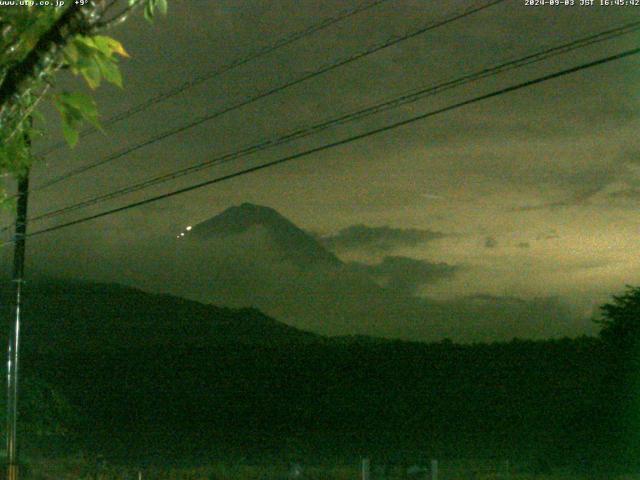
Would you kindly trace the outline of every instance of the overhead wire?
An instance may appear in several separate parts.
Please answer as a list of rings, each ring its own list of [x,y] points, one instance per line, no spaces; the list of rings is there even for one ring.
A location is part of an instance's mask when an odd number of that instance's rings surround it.
[[[355,121],[444,92],[463,85],[471,83],[518,68],[540,62],[559,55],[640,30],[640,21],[636,21],[562,44],[546,48],[502,63],[431,86],[418,89],[351,113],[340,115],[313,125],[297,129],[275,138],[264,140],[258,143],[179,170],[164,174],[100,195],[38,215],[28,220],[32,222],[54,217],[110,200],[224,163],[318,133],[329,128]]]
[[[250,54],[236,59],[215,69],[211,72],[190,79],[168,90],[159,93],[136,105],[101,122],[102,127],[110,127],[121,121],[137,114],[155,105],[178,95],[188,90],[220,76],[230,71],[276,51],[349,18],[378,6],[379,5],[392,0],[374,0],[341,11],[336,15],[324,19],[306,28],[282,37]],[[40,157],[66,146],[66,142],[59,142],[37,153]],[[83,138],[98,130],[91,126],[79,132],[79,137]]]
[[[639,54],[640,48],[633,48],[592,61],[506,87],[415,116],[317,147],[306,150],[255,166],[232,173],[138,201],[43,229],[27,234],[28,238],[52,232],[135,208],[211,185],[242,176],[333,148],[351,143],[375,135],[386,132],[447,112],[469,105],[558,78],[624,58]],[[3,246],[13,243],[8,241]]]
[[[50,187],[68,179],[123,157],[131,153],[183,132],[235,110],[239,109],[257,101],[275,94],[353,62],[437,28],[462,19],[501,3],[506,0],[491,0],[479,6],[468,7],[462,11],[450,15],[443,19],[423,25],[404,34],[374,45],[349,56],[321,67],[285,83],[260,92],[239,102],[200,117],[184,125],[164,131],[142,142],[123,149],[100,160],[71,170],[61,175],[32,188],[30,192],[39,191]]]

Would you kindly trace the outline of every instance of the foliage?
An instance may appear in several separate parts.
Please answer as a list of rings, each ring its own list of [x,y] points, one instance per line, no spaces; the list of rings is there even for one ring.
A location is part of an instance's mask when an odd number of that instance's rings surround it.
[[[85,122],[99,129],[97,106],[89,94],[78,92],[57,92],[50,95],[56,73],[63,69],[83,78],[91,90],[99,87],[103,81],[122,87],[122,77],[118,64],[118,57],[129,57],[121,42],[100,33],[124,21],[138,8],[143,9],[145,18],[152,20],[156,12],[167,13],[167,0],[128,0],[122,5],[119,0],[91,0],[84,2],[67,2],[65,7],[4,7],[0,19],[0,175],[23,175],[34,161],[30,151],[30,139],[40,132],[34,127],[32,119],[40,102],[44,99],[52,102],[60,113],[64,137],[72,148],[79,139],[79,129]]]
[[[98,447],[102,454],[136,460],[155,456],[169,461],[195,457],[213,459],[242,456],[261,461],[309,462],[330,458],[340,462],[366,454],[381,460],[415,462],[423,456],[486,458],[490,456],[532,463],[543,459],[556,467],[571,463],[589,468],[611,450],[592,448],[604,444],[611,423],[599,413],[603,398],[598,387],[610,369],[602,362],[600,342],[593,338],[541,342],[521,341],[489,345],[423,344],[381,340],[375,342],[310,336],[247,310],[228,310],[173,297],[152,295],[125,287],[52,281],[50,285],[30,283],[25,289],[24,366],[56,386],[91,419],[80,437]]]
[[[92,89],[97,88],[100,84],[102,78],[122,88],[122,78],[114,54],[129,57],[120,42],[110,37],[99,35],[93,37],[78,35],[67,46],[64,51],[64,56],[66,63],[74,74],[81,74]]]
[[[35,478],[42,480],[76,480],[80,479],[119,480],[138,477],[138,471],[143,479],[166,480],[279,480],[287,479],[312,480],[354,480],[362,477],[359,459],[355,459],[347,465],[327,465],[306,467],[300,477],[292,476],[285,465],[251,465],[227,463],[210,463],[206,465],[190,467],[156,467],[140,468],[135,465],[125,466],[108,466],[96,469],[88,459],[76,458],[67,459],[51,459],[30,462],[29,467]],[[478,465],[470,461],[456,468],[448,468],[449,462],[439,464],[439,478],[444,479],[503,480],[507,479],[516,480],[592,480],[596,478],[605,478],[609,480],[640,480],[638,475],[620,475],[610,474],[600,477],[596,477],[592,474],[574,475],[563,473],[544,475],[535,474],[527,471],[517,471],[509,474],[505,473],[503,464],[497,463],[488,470],[482,463]],[[372,478],[390,480],[425,479],[431,476],[408,476],[405,466],[385,469],[383,473],[378,473],[378,465],[373,467]]]
[[[24,434],[43,436],[52,436],[67,435],[77,428],[81,421],[81,415],[55,387],[40,379],[32,376],[21,379],[20,389],[20,403],[19,428]],[[0,389],[0,411],[6,411],[6,389]]]
[[[425,344],[386,340],[335,339],[308,335],[247,309],[231,310],[164,295],[152,295],[126,287],[54,280],[25,286],[24,372],[44,379],[82,409],[89,420],[79,429],[88,449],[127,462],[143,462],[155,458],[177,462],[186,459],[220,460],[244,457],[261,462],[347,462],[366,454],[380,462],[406,464],[439,457],[444,462],[455,458],[506,459],[543,470],[565,468],[591,473],[598,469],[608,469],[604,478],[615,478],[610,469],[639,468],[640,448],[634,432],[639,431],[637,391],[630,381],[640,372],[608,341],[588,337],[546,341],[516,340],[506,343],[461,345],[451,342]],[[637,296],[631,289],[629,296],[611,303],[618,306]],[[8,309],[8,302],[0,302],[0,314]],[[611,308],[610,322],[619,311]]]
[[[604,348],[601,357],[602,366],[607,373],[602,384],[600,414],[608,428],[603,428],[601,447],[616,453],[618,461],[625,462],[630,465],[637,465],[638,452],[640,451],[640,371],[640,287],[628,286],[623,294],[612,297],[611,301],[601,307],[602,319],[597,322],[602,326],[600,337]]]
[[[618,296],[613,296],[613,300],[601,307],[602,319],[596,322],[602,326],[600,334],[601,339],[606,343],[625,350],[635,347],[640,340],[640,287],[627,286],[625,293]]]
[[[149,0],[145,6],[144,13],[146,19],[150,21],[154,18],[154,12],[157,10],[166,15],[168,7],[167,0]],[[132,4],[132,0],[129,0]]]
[[[74,93],[64,92],[54,96],[54,104],[59,111],[62,118],[62,123],[63,135],[70,146],[75,146],[79,138],[79,128],[83,121],[88,121],[94,126],[99,128],[98,115],[97,107],[93,99],[88,95],[81,93]]]

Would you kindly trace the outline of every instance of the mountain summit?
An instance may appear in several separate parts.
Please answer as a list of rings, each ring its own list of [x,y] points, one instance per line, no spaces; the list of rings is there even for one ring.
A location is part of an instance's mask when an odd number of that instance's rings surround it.
[[[193,238],[202,240],[216,238],[221,238],[241,234],[256,228],[263,230],[268,235],[274,246],[283,253],[285,257],[291,260],[299,266],[307,266],[313,264],[324,264],[334,266],[338,266],[343,263],[333,254],[327,250],[312,236],[305,232],[275,210],[268,207],[248,203],[244,203],[239,206],[230,207],[219,214],[194,226],[190,233]]]

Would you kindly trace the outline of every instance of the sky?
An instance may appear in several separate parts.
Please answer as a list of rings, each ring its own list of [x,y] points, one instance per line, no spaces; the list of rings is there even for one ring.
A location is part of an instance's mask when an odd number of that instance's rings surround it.
[[[425,119],[409,125],[241,177],[30,240],[28,272],[123,283],[231,306],[251,302],[287,323],[328,334],[356,333],[429,340],[447,337],[464,341],[591,334],[598,330],[590,320],[596,307],[629,284],[640,284],[638,203],[640,199],[639,112],[640,60],[636,55]],[[640,7],[623,6],[527,6],[523,0],[506,1],[306,81],[32,195],[29,212],[36,215],[161,174],[183,168],[323,120],[594,33],[640,20]],[[192,0],[170,2],[170,14],[151,25],[138,17],[112,32],[132,55],[121,62],[125,89],[105,86],[94,93],[104,119],[227,64],[360,3],[349,0],[327,1]],[[484,2],[388,0],[294,43],[197,86],[82,140],[76,148],[52,151],[32,172],[33,186],[189,121],[429,23]],[[328,309],[337,302],[335,286],[313,307],[303,299],[322,290],[317,280],[265,260],[263,277],[253,271],[230,274],[219,258],[242,258],[247,249],[232,252],[236,242],[206,244],[218,257],[202,256],[202,246],[177,251],[175,234],[244,202],[270,207],[315,237],[343,261],[384,288],[364,294],[349,281],[337,282],[352,298],[339,313]],[[29,225],[31,231],[202,181],[318,146],[637,46],[637,32],[460,87],[377,115],[58,218]],[[36,152],[60,141],[59,122],[53,111],[45,110],[47,135],[33,144]],[[353,313],[377,294],[403,307],[393,311]],[[395,272],[410,270],[415,277],[402,279],[402,295],[386,298]],[[256,230],[246,238],[254,250],[269,250]],[[83,88],[78,81],[61,75],[57,89]],[[297,285],[277,286],[284,271],[294,276]],[[228,282],[228,288],[204,288],[214,278]],[[262,300],[250,298],[259,290]]]

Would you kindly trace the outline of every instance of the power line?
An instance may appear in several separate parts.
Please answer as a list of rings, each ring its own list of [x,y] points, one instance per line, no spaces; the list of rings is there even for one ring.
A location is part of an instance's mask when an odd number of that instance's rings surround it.
[[[442,20],[433,22],[398,37],[395,37],[370,47],[365,50],[322,67],[288,82],[261,92],[237,103],[203,116],[185,125],[161,133],[145,141],[124,149],[96,162],[74,169],[60,176],[46,182],[31,190],[38,191],[49,187],[75,176],[120,158],[133,152],[190,129],[230,112],[248,105],[259,100],[283,91],[289,88],[333,70],[400,43],[476,13],[503,2],[506,0],[492,0],[480,6],[468,8],[460,13],[456,13]]]
[[[304,38],[360,13],[366,11],[390,0],[375,0],[352,8],[342,10],[336,15],[325,19],[309,27],[285,36],[266,46],[244,57],[239,58],[221,66],[212,72],[191,79],[171,89],[153,96],[145,101],[113,116],[102,122],[102,127],[108,127],[145,110],[155,105],[180,94],[187,90],[220,76],[236,68],[246,65],[252,61],[292,44]],[[41,156],[46,155],[65,146],[66,142],[59,142],[37,154]],[[80,139],[97,131],[94,127],[88,127],[80,132]]]
[[[44,213],[29,219],[32,222],[54,217],[138,191],[217,165],[318,133],[326,129],[361,119],[447,91],[451,89],[518,68],[545,60],[549,58],[636,31],[640,28],[640,20],[563,44],[548,48],[451,80],[430,87],[418,89],[394,98],[357,111],[335,117],[317,124],[298,129],[273,139],[269,139],[242,149],[172,172],[154,177],[105,194],[92,197],[74,204]]]
[[[623,52],[586,63],[504,88],[403,120],[360,134],[284,157],[276,160],[219,177],[166,193],[78,219],[36,231],[26,236],[30,237],[40,235],[138,207],[214,184],[307,156],[350,143],[381,133],[393,130],[436,115],[450,111],[475,103],[538,84],[580,71],[627,57],[640,54],[640,48],[634,48]],[[6,245],[14,242],[7,242]]]

